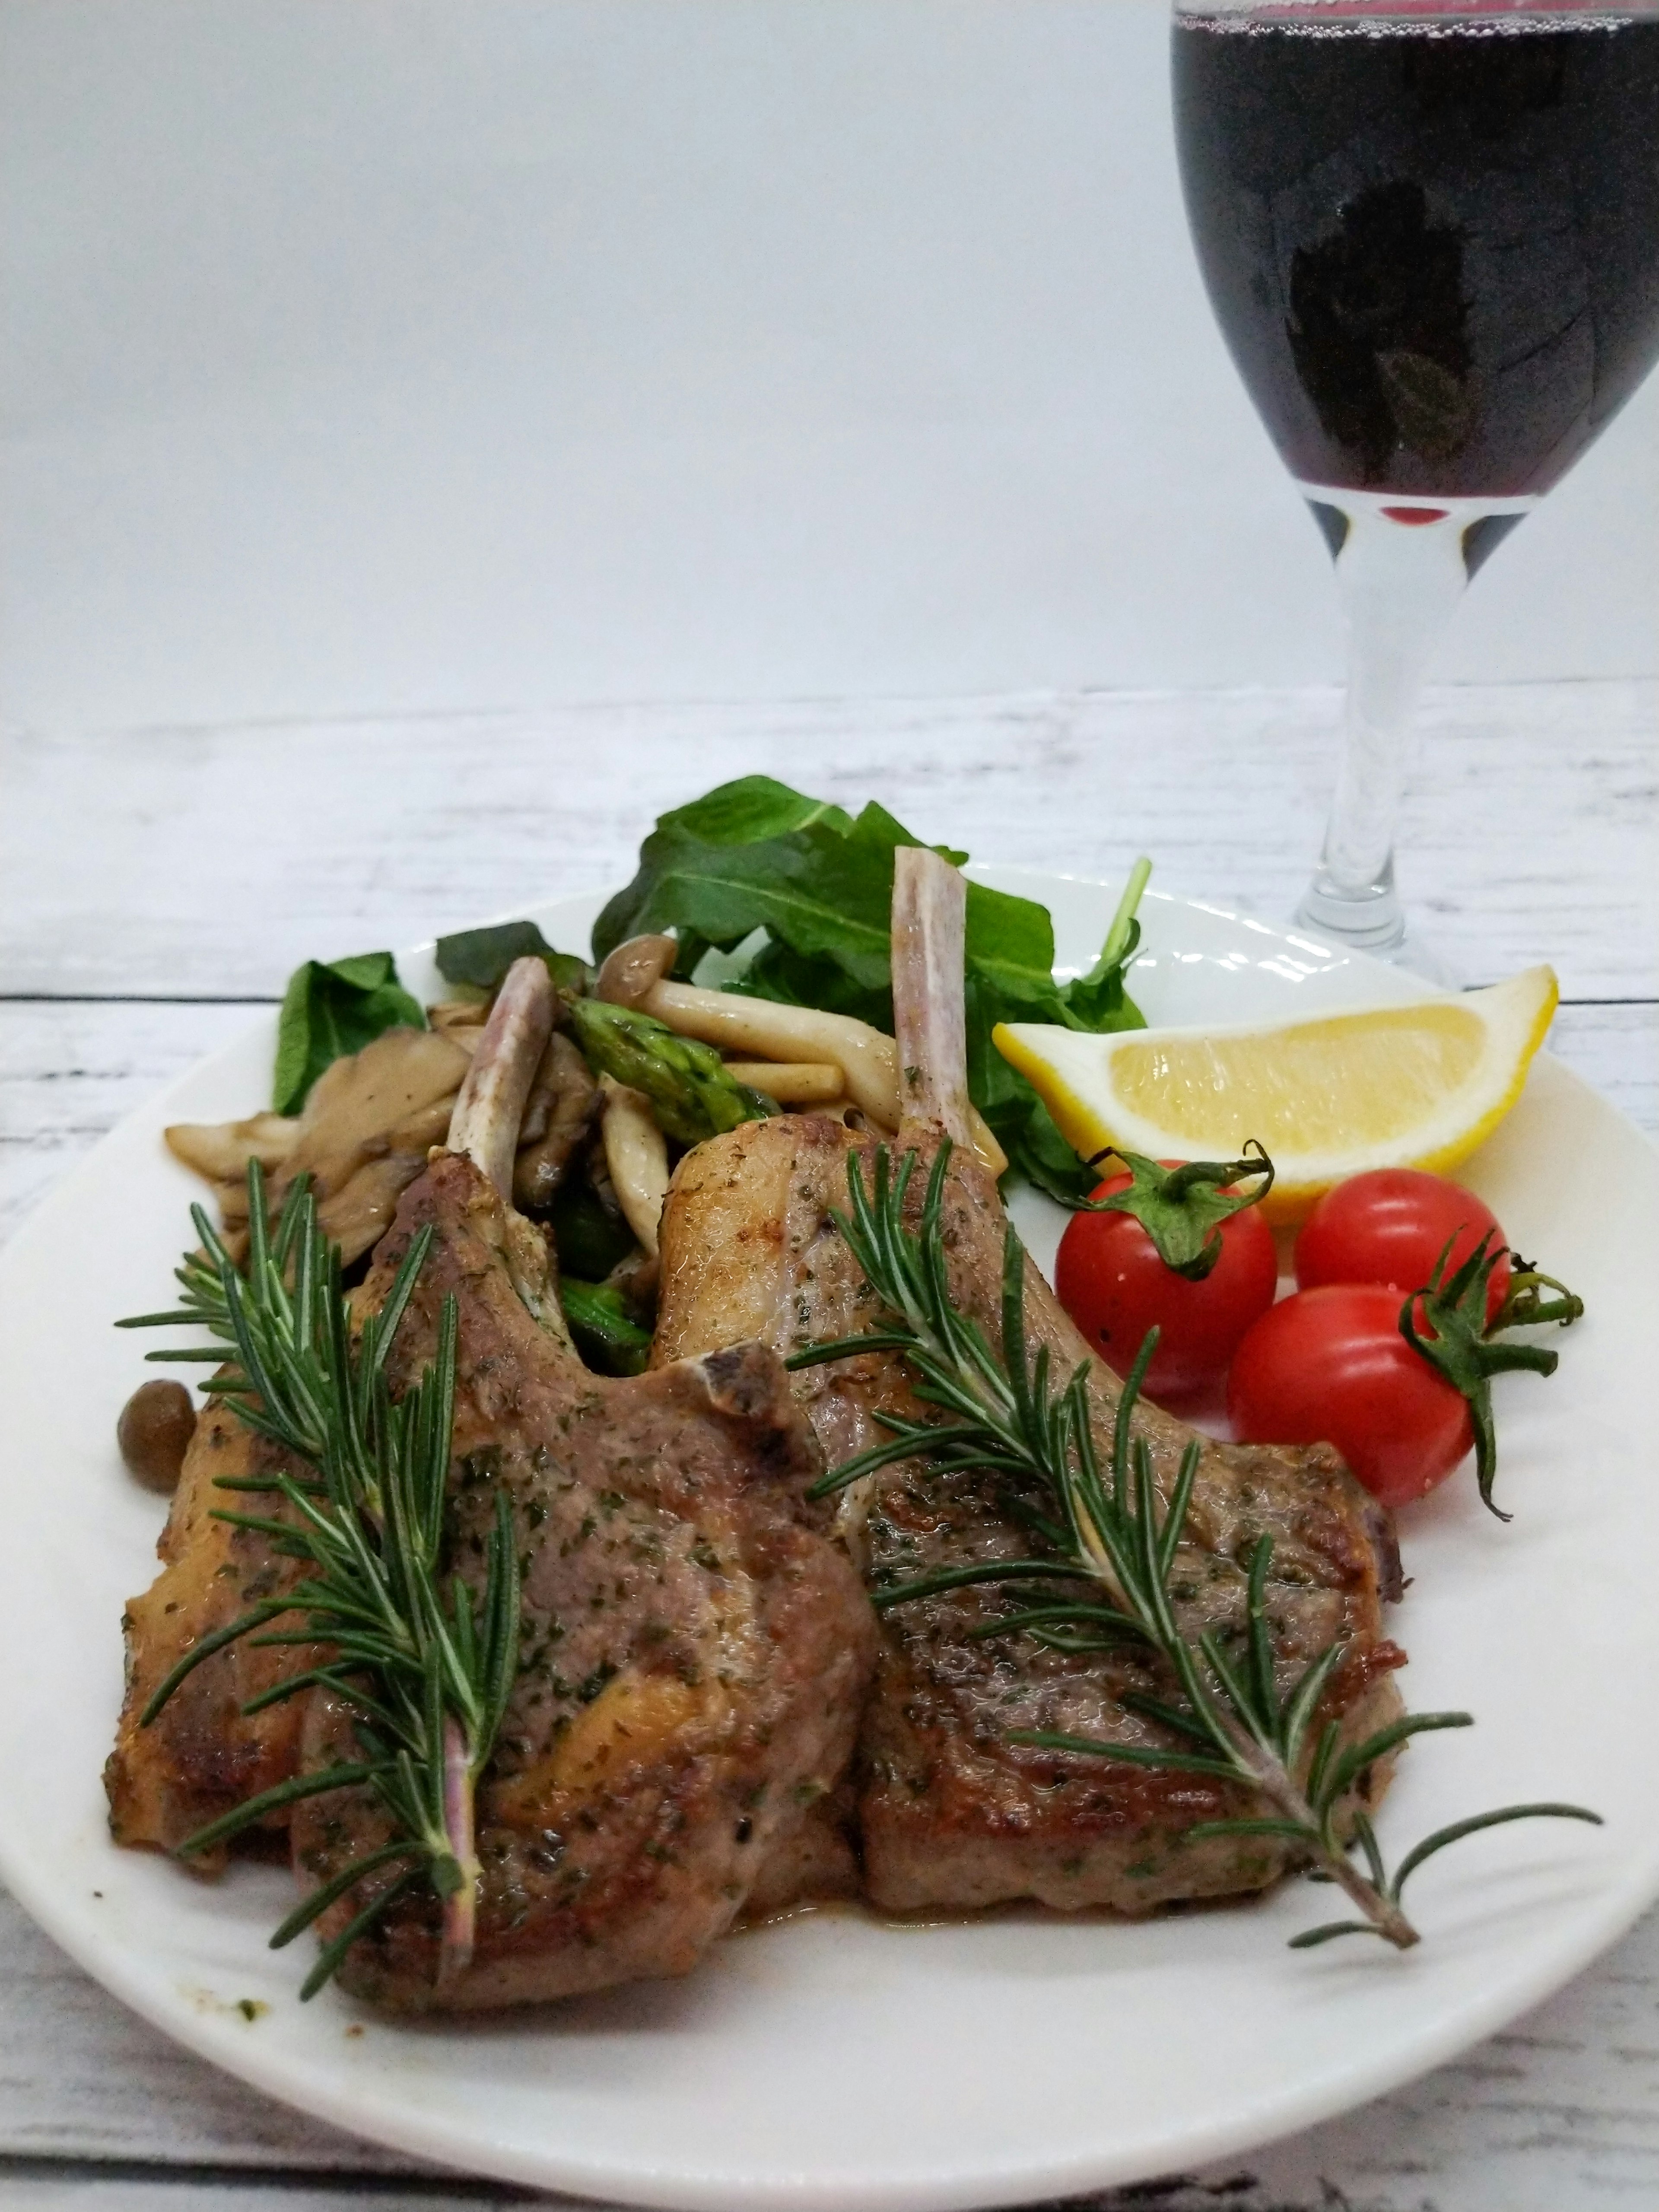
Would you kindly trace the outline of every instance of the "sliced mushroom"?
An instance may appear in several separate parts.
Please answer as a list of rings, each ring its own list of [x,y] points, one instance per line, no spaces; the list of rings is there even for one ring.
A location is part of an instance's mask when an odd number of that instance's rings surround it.
[[[443,1142],[469,1055],[453,1038],[434,1031],[394,1029],[327,1068],[313,1086],[301,1115],[291,1121],[268,1113],[219,1127],[181,1125],[166,1132],[175,1156],[216,1183],[229,1251],[239,1261],[246,1246],[247,1161],[257,1157],[270,1172],[269,1196],[275,1209],[298,1176],[308,1176],[319,1201],[319,1219],[325,1234],[339,1243],[347,1266],[371,1247],[388,1225],[402,1191],[420,1173],[432,1145]]]
[[[676,939],[664,934],[644,934],[630,939],[615,948],[603,962],[594,982],[593,996],[612,1003],[632,1006],[640,1005],[652,988],[671,973],[679,949]]]
[[[402,1192],[422,1170],[431,1145],[442,1142],[468,1063],[467,1054],[455,1041],[436,1031],[397,1029],[386,1032],[359,1052],[334,1062],[316,1082],[302,1111],[301,1136],[271,1187],[272,1205],[277,1206],[297,1176],[308,1174],[319,1201],[319,1225],[339,1247],[347,1267],[369,1249],[388,1226]]]
[[[653,1315],[659,1288],[660,1272],[660,1251],[647,1252],[641,1248],[635,1248],[613,1267],[605,1279],[605,1287],[619,1290],[638,1318],[647,1319]]]
[[[783,1106],[824,1106],[846,1095],[846,1080],[842,1068],[836,1063],[816,1061],[731,1060],[726,1063],[726,1072],[738,1083],[759,1090]]]
[[[426,1143],[392,1149],[380,1158],[367,1161],[340,1189],[319,1202],[318,1222],[323,1236],[340,1246],[343,1264],[348,1266],[377,1243],[391,1224],[403,1192],[422,1170],[433,1144],[441,1142],[447,1115]]]
[[[166,1144],[181,1163],[211,1182],[227,1182],[244,1177],[249,1159],[257,1158],[268,1170],[279,1167],[287,1158],[300,1137],[301,1121],[265,1111],[236,1122],[217,1125],[173,1124],[164,1131]]]
[[[603,1103],[602,1134],[607,1167],[623,1214],[644,1251],[653,1259],[658,1255],[659,1223],[669,1181],[665,1140],[653,1117],[648,1100],[641,1093],[606,1075],[599,1079]]]
[[[467,1071],[468,1056],[452,1039],[434,1031],[396,1029],[386,1032],[359,1052],[337,1060],[318,1079],[301,1112],[300,1139],[285,1165],[284,1182],[302,1172],[310,1174],[320,1197],[337,1190],[369,1159],[383,1156],[404,1125],[425,1127],[424,1113],[458,1091]]]
[[[557,1030],[550,1036],[534,1080],[520,1130],[520,1143],[514,1164],[513,1200],[520,1212],[532,1212],[545,1210],[565,1176],[574,1153],[592,1129],[599,1107],[599,1090],[580,1050],[569,1036]]]
[[[894,1039],[852,1017],[663,981],[654,984],[641,1003],[643,1010],[674,1030],[727,1050],[786,1062],[810,1060],[836,1062],[844,1071],[847,1091],[873,1123],[888,1134],[897,1131],[900,1116],[897,1050]],[[976,1111],[969,1111],[969,1131],[975,1151],[994,1174],[1000,1175],[1008,1163],[996,1139]]]
[[[446,1000],[428,1007],[428,1020],[432,1030],[456,1042],[471,1056],[483,1034],[489,1013],[489,1002],[481,997],[478,1000]]]

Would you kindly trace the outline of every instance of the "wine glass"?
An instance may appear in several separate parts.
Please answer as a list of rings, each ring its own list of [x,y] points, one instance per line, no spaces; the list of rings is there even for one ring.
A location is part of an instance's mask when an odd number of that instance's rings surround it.
[[[1248,390],[1328,543],[1348,620],[1349,661],[1344,751],[1321,859],[1296,920],[1323,941],[1364,950],[1433,974],[1438,963],[1407,929],[1395,884],[1393,846],[1411,719],[1431,653],[1470,577],[1613,416],[1659,356],[1659,0],[1173,0],[1175,125],[1188,219],[1211,301]]]

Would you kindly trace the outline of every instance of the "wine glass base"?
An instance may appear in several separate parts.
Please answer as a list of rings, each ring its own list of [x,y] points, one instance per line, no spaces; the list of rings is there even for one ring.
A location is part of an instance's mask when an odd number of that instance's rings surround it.
[[[1464,981],[1434,944],[1409,922],[1390,890],[1387,901],[1336,902],[1315,882],[1293,916],[1297,930],[1338,951],[1362,952],[1441,988],[1455,990],[1463,988]]]

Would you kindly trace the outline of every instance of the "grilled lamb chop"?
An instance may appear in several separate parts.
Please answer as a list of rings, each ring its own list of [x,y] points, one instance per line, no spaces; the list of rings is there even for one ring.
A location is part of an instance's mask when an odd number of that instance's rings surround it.
[[[354,1992],[397,2008],[477,2008],[552,1997],[689,1968],[735,1920],[772,1852],[798,1853],[809,1807],[834,1790],[849,1764],[873,1657],[874,1626],[860,1583],[804,1494],[823,1461],[775,1352],[740,1343],[624,1381],[594,1376],[564,1336],[545,1239],[505,1202],[521,1093],[501,1072],[514,1061],[513,1021],[548,985],[540,963],[522,962],[509,976],[459,1102],[451,1146],[405,1194],[362,1296],[369,1309],[384,1296],[412,1238],[428,1224],[435,1233],[388,1369],[396,1388],[430,1359],[446,1293],[459,1304],[452,1493],[459,1571],[477,1577],[498,1489],[509,1497],[525,1583],[520,1670],[477,1801],[477,1851],[483,1869],[471,1962],[441,1983],[437,1901],[421,1891],[404,1896],[349,1954],[341,1980]],[[293,1811],[293,1850],[303,1882],[322,1882],[386,1839],[383,1809],[362,1790],[306,1801]],[[310,1701],[304,1752],[308,1765],[352,1755],[349,1716],[320,1693]],[[372,1896],[373,1874],[318,1923],[326,1941]],[[542,1047],[526,1026],[517,1052],[532,1068]]]
[[[153,1721],[142,1718],[157,1689],[186,1654],[264,1599],[287,1594],[307,1576],[305,1563],[275,1552],[264,1534],[217,1517],[234,1500],[221,1485],[281,1474],[303,1479],[307,1471],[275,1444],[248,1430],[223,1403],[211,1403],[198,1420],[157,1552],[164,1566],[149,1591],[130,1601],[124,1618],[127,1675],[115,1747],[104,1769],[112,1831],[118,1843],[176,1852],[190,1837],[251,1797],[291,1778],[298,1770],[305,1705],[295,1698],[246,1715],[242,1706],[322,1657],[316,1646],[270,1647],[241,1638],[191,1670]],[[319,1079],[300,1123],[279,1125],[299,1134],[278,1173],[310,1175],[325,1234],[345,1235],[347,1257],[360,1256],[374,1237],[362,1224],[379,1206],[384,1224],[399,1193],[416,1174],[410,1147],[426,1149],[479,1091],[464,1050],[438,1034],[395,1030],[332,1066]],[[169,1143],[193,1166],[245,1171],[246,1147],[233,1142],[215,1152],[210,1140],[242,1136],[253,1123],[230,1128],[169,1130]],[[225,1844],[185,1861],[198,1873],[222,1873],[230,1854]],[[490,1057],[527,1086],[526,1044],[519,1039],[515,1051]],[[297,1516],[280,1494],[265,1492],[259,1500],[265,1515],[292,1523]],[[377,1179],[385,1170],[392,1180],[374,1182],[373,1203],[362,1202],[358,1174]],[[289,1828],[284,1808],[261,1824],[277,1833]],[[496,1111],[491,1126],[511,1133],[517,1118]],[[435,1131],[424,1126],[435,1103],[445,1114]],[[535,1022],[544,1044],[549,1024],[544,1006]],[[238,1231],[229,1247],[240,1255],[246,1236]],[[348,1218],[341,1218],[334,1200],[348,1200]]]
[[[413,1235],[429,1222],[436,1237],[396,1347],[396,1375],[406,1381],[430,1358],[445,1292],[459,1304],[459,1349],[452,1492],[459,1569],[471,1574],[499,1483],[508,1489],[526,1577],[521,1674],[479,1801],[479,1855],[485,1869],[471,1968],[436,1990],[436,1914],[407,1898],[349,1957],[342,1979],[362,1993],[400,2008],[524,2002],[688,1968],[749,1904],[771,1910],[805,1869],[830,1887],[851,1859],[811,1812],[843,1786],[873,1658],[874,1628],[862,1588],[803,1493],[823,1463],[775,1353],[748,1344],[625,1382],[591,1376],[568,1345],[545,1238],[504,1201],[524,1097],[548,1036],[547,974],[528,961],[509,979],[456,1103],[450,1144],[408,1193],[356,1305],[376,1307]],[[162,1677],[199,1639],[304,1574],[252,1531],[213,1518],[219,1476],[301,1471],[220,1407],[200,1420],[162,1547],[165,1572],[129,1609],[129,1686],[107,1780],[117,1838],[174,1850],[196,1829],[315,1760],[356,1755],[348,1716],[319,1692],[244,1717],[240,1703],[317,1658],[315,1649],[234,1644],[196,1668],[149,1729],[138,1717]],[[321,1881],[380,1840],[380,1808],[363,1793],[335,1793],[293,1811],[293,1850],[302,1883]],[[368,1894],[362,1886],[320,1926],[326,1938]],[[187,1863],[217,1871],[223,1850]]]
[[[902,1605],[887,1613],[859,1758],[859,1811],[867,1893],[885,1909],[976,1906],[1028,1896],[1060,1906],[1104,1905],[1127,1911],[1266,1887],[1294,1861],[1292,1848],[1271,1837],[1187,1838],[1193,1825],[1260,1810],[1228,1786],[1196,1777],[1010,1745],[1012,1730],[1054,1731],[1146,1747],[1171,1741],[1121,1702],[1126,1691],[1171,1698],[1171,1685],[1139,1648],[1062,1655],[1018,1632],[984,1635],[1016,1602],[994,1584],[977,1584]],[[746,1125],[690,1153],[678,1168],[662,1222],[662,1297],[653,1359],[677,1360],[738,1339],[757,1338],[782,1352],[868,1327],[878,1316],[830,1212],[845,1206],[849,1158],[869,1173],[875,1145],[826,1120],[802,1115]],[[1390,1674],[1402,1656],[1382,1635],[1381,1600],[1398,1593],[1398,1562],[1387,1519],[1330,1451],[1206,1443],[1171,1586],[1184,1632],[1236,1630],[1243,1617],[1247,1560],[1262,1532],[1274,1538],[1269,1613],[1281,1687],[1335,1638],[1346,1648],[1321,1710],[1356,1741],[1400,1711]],[[960,878],[932,854],[900,851],[895,884],[894,982],[905,1113],[896,1149],[931,1158],[951,1139],[944,1222],[952,1298],[999,1342],[1005,1218],[994,1183],[967,1149]],[[1032,1536],[990,1479],[941,1476],[910,1462],[866,1480],[842,1505],[842,1534],[878,1586],[969,1563],[1030,1556]],[[919,1413],[901,1367],[878,1352],[801,1371],[795,1384],[832,1467],[884,1437],[878,1412]],[[1089,1348],[1029,1261],[1024,1299],[1029,1342],[1048,1348],[1058,1378],[1090,1358]],[[1191,1432],[1144,1402],[1133,1415],[1166,1499]],[[1089,1387],[1097,1440],[1107,1448],[1121,1386],[1096,1362]],[[1388,1780],[1380,1767],[1364,1779],[1372,1802]]]
[[[275,1553],[265,1536],[213,1517],[229,1501],[219,1481],[306,1472],[275,1445],[252,1433],[223,1405],[210,1405],[198,1419],[158,1550],[164,1567],[149,1591],[130,1601],[124,1620],[128,1674],[116,1744],[104,1770],[112,1834],[122,1844],[173,1851],[197,1832],[256,1794],[289,1778],[297,1769],[302,1715],[298,1701],[282,1702],[244,1717],[242,1705],[321,1656],[314,1647],[262,1648],[243,1638],[216,1652],[187,1675],[155,1721],[144,1727],[140,1716],[171,1669],[200,1639],[229,1626],[259,1600],[291,1589],[304,1571],[297,1563]],[[188,1860],[198,1871],[217,1874],[228,1862],[227,1846]],[[265,1511],[291,1520],[290,1509],[278,1497],[266,1502]],[[270,1816],[270,1828],[287,1829],[286,1812]]]

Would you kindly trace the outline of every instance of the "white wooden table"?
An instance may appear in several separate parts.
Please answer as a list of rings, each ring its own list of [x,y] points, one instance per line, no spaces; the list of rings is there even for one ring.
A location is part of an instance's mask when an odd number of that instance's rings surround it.
[[[730,775],[762,769],[845,801],[876,795],[917,830],[989,857],[1103,874],[1148,851],[1161,884],[1276,920],[1292,905],[1316,841],[1331,764],[1332,694],[1252,692],[587,710],[114,733],[69,743],[0,738],[0,1237],[131,1105],[235,1031],[301,958],[397,945],[550,895],[621,879],[656,811]],[[1547,957],[1563,983],[1553,1048],[1651,1131],[1659,1114],[1659,685],[1607,682],[1442,691],[1430,703],[1421,770],[1405,824],[1403,882],[1448,956],[1475,982]],[[1559,1996],[1460,2062],[1355,2115],[1218,2169],[1102,2201],[1175,2212],[1551,2212],[1659,2204],[1659,1917],[1651,1917]],[[417,2168],[292,2116],[178,2051],[106,1996],[0,1897],[0,2203],[100,2211],[269,2203],[300,2212],[521,2201],[521,2192]]]

